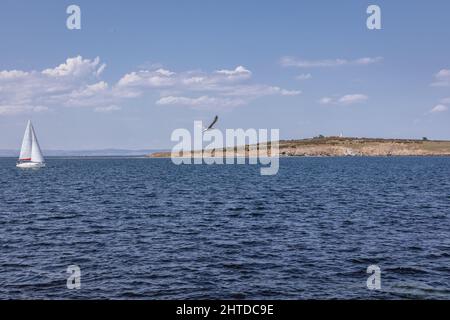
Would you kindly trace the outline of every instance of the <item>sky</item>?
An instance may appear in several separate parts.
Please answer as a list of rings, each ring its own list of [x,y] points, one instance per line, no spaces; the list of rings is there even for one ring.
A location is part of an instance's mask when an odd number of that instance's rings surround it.
[[[32,119],[42,148],[72,150],[115,148],[138,149],[169,149],[176,143],[169,140],[173,130],[179,128],[193,129],[195,120],[210,121],[219,114],[218,129],[231,128],[280,129],[280,139],[291,139],[340,135],[357,137],[450,139],[450,2],[446,0],[423,1],[301,0],[258,1],[254,0],[126,1],[45,0],[41,1],[2,0],[0,14],[0,149],[19,149],[27,120]],[[366,25],[367,7],[373,3],[381,8],[381,30],[369,30]],[[73,3],[81,8],[81,30],[68,30],[66,8]]]

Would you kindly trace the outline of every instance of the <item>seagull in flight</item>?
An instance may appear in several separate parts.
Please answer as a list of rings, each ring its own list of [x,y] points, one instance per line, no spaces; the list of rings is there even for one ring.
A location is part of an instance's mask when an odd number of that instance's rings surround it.
[[[213,129],[213,127],[216,123],[218,120],[218,116],[216,115],[212,123],[206,128],[204,128],[203,132],[205,132],[209,130]]]

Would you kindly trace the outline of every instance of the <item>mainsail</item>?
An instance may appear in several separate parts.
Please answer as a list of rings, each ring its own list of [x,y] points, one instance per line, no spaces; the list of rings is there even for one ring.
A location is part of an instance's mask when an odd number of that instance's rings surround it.
[[[31,121],[28,121],[23,140],[19,158],[20,161],[31,161],[32,144]]]
[[[39,163],[43,163],[44,159],[31,121],[29,121],[26,128],[22,144],[19,160],[22,161],[29,161]]]

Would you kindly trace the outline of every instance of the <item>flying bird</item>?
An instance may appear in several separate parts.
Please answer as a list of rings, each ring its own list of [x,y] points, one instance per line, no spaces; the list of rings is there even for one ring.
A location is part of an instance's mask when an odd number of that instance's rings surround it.
[[[218,116],[216,115],[213,121],[208,127],[203,130],[203,132],[205,132],[209,130],[213,129],[213,127],[216,123],[218,120]]]

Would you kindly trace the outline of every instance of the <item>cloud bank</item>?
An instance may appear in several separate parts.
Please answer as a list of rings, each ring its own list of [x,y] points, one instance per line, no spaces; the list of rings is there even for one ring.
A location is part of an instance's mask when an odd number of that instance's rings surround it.
[[[434,82],[430,85],[434,86],[439,87],[449,87],[450,85],[450,69],[443,69],[434,75]]]
[[[439,113],[443,112],[448,111],[448,107],[445,105],[440,104],[438,105],[437,105],[429,111],[431,112],[429,113]]]
[[[320,104],[327,105],[331,104],[338,105],[350,105],[363,103],[367,101],[368,100],[368,96],[363,94],[349,94],[337,98],[325,97],[320,99],[319,102]]]
[[[372,64],[380,62],[384,58],[380,57],[366,57],[353,60],[343,59],[337,59],[315,60],[308,60],[287,56],[280,58],[280,64],[285,67],[310,68],[323,68],[328,67],[351,66],[363,66]]]
[[[210,73],[196,70],[192,71],[175,72],[161,67],[140,70],[125,74],[115,83],[110,84],[100,78],[107,66],[97,57],[91,60],[79,56],[68,58],[65,62],[53,68],[47,68],[41,71],[6,70],[0,72],[0,115],[6,115],[35,112],[41,112],[60,107],[81,107],[90,108],[97,112],[110,112],[120,110],[125,100],[136,98],[152,92],[157,94],[161,97],[153,103],[163,106],[174,105],[181,105],[194,108],[232,108],[248,104],[255,99],[269,95],[280,96],[293,96],[301,94],[300,90],[289,90],[276,86],[251,83],[252,72],[242,65],[231,69],[219,69]]]

